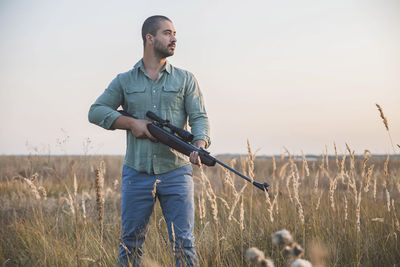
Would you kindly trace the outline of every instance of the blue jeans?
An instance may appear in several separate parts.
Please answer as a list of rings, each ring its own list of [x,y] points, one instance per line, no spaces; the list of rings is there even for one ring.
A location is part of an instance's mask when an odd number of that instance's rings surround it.
[[[194,205],[192,167],[191,165],[186,165],[170,172],[157,175],[149,175],[145,173],[140,173],[134,169],[124,165],[122,173],[122,198],[121,202],[122,234],[120,242],[118,257],[120,266],[129,266],[128,262],[135,267],[140,265],[140,259],[142,255],[142,246],[145,240],[149,219],[152,213],[155,202],[152,193],[154,184],[157,179],[161,181],[157,184],[155,197],[159,199],[163,214],[167,224],[170,243],[174,243],[176,266],[196,266],[197,264],[195,253],[195,249],[193,232],[194,226]],[[174,237],[170,225],[174,226]]]

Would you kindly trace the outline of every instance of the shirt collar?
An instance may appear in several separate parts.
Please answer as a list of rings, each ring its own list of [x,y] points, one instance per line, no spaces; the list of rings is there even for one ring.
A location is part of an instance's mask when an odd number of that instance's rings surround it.
[[[142,59],[138,61],[134,66],[134,68],[139,70],[139,69],[145,73],[145,70],[143,65],[143,61]],[[167,60],[165,64],[161,70],[162,71],[160,72],[165,71],[169,74],[171,73],[171,65]]]
[[[171,72],[171,66],[169,62],[167,60],[162,70],[165,70],[169,75]]]

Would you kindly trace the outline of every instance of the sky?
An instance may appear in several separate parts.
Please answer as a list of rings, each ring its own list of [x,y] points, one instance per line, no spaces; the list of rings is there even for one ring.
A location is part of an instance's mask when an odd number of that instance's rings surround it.
[[[399,153],[400,129],[400,2],[396,0],[274,1],[230,1],[226,0],[184,1],[85,1],[1,0],[0,5],[0,110],[2,121],[0,132],[0,155],[39,153],[44,154],[125,154],[125,131],[108,131],[88,122],[87,115],[90,106],[118,73],[129,71],[143,55],[141,25],[147,17],[158,14],[167,15],[174,23],[178,41],[174,56],[167,59],[172,65],[191,71],[196,76],[205,99],[206,106],[211,125],[211,154],[247,153],[247,139],[258,155],[277,155],[283,153],[285,147],[294,154],[322,154],[326,147],[332,155],[334,141],[340,153],[345,152],[345,142],[360,155],[366,149],[378,154]],[[376,107],[376,103],[380,104],[388,120],[393,147]]]

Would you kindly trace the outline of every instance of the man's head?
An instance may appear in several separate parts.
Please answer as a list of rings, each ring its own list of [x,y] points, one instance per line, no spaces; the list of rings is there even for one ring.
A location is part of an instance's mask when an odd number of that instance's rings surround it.
[[[169,18],[159,15],[155,15],[157,16],[152,16],[146,19],[142,27],[142,36],[143,42],[145,49],[150,49],[152,48],[154,52],[158,57],[163,58],[170,56],[174,54],[176,40],[175,35],[176,33],[172,22]]]

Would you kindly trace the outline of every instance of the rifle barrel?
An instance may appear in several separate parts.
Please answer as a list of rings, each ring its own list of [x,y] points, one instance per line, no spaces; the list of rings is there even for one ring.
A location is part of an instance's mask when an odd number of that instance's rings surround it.
[[[222,166],[228,169],[244,179],[251,183],[255,186],[261,190],[266,190],[268,191],[269,184],[265,182],[262,184],[257,182],[253,180],[252,180],[246,176],[232,168],[219,160],[215,158],[215,161]]]

